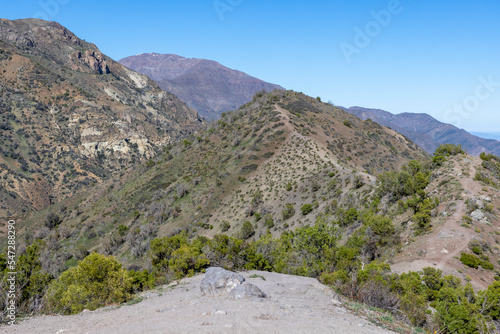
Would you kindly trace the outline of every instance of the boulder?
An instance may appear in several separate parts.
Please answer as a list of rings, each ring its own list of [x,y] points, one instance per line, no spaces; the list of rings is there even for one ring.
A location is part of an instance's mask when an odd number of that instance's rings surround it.
[[[470,216],[475,219],[480,220],[481,220],[486,217],[485,216],[484,213],[480,210],[476,210],[472,212]]]
[[[212,267],[207,269],[204,277],[201,283],[200,288],[203,295],[215,296],[228,293],[235,287],[239,285],[245,281],[244,277],[238,274],[224,269],[219,267]]]
[[[243,283],[233,288],[230,292],[229,297],[232,299],[247,299],[256,297],[259,298],[265,298],[268,296],[263,292],[258,287],[253,284],[247,282],[243,282]]]
[[[265,298],[268,296],[256,286],[245,281],[245,278],[241,275],[224,269],[219,267],[211,267],[206,270],[206,273],[200,285],[202,295],[207,296],[226,296],[232,299],[245,299],[257,297],[258,298]]]

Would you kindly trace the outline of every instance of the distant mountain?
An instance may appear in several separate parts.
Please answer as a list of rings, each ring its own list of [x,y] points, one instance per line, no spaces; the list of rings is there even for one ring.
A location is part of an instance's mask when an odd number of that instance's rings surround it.
[[[491,133],[473,132],[471,131],[470,133],[476,136],[487,139],[492,139],[500,141],[500,133],[496,132],[497,133]]]
[[[283,90],[281,86],[268,83],[236,70],[230,69],[214,61],[202,59],[186,58],[177,55],[167,54],[146,53],[118,60],[121,64],[133,70],[147,75],[152,79],[158,82],[163,89],[176,95],[190,107],[197,110],[202,116],[209,120],[219,118],[222,112],[233,110],[250,101],[255,93],[262,90],[270,92],[276,89]]]
[[[152,80],[119,64],[100,52],[96,46],[80,39],[60,24],[36,19],[10,20],[0,19],[0,177],[0,216],[12,217],[15,213],[40,209],[101,181],[111,175],[142,160],[152,157],[164,146],[187,136],[202,125],[197,113],[172,94],[165,92]]]
[[[429,153],[433,153],[438,146],[445,143],[460,144],[467,149],[468,153],[474,155],[478,155],[482,152],[489,152],[500,156],[500,142],[496,140],[480,138],[452,125],[443,123],[424,113],[409,113],[393,114],[383,110],[358,107],[352,107],[345,110],[364,120],[370,119],[380,124],[391,128],[403,134],[427,151]]]

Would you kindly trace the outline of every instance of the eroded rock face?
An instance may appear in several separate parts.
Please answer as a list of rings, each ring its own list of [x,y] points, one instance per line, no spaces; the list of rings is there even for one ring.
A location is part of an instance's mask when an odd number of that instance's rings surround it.
[[[246,282],[244,277],[238,274],[219,267],[211,267],[206,270],[206,273],[201,283],[200,287],[202,295],[207,296],[227,296],[232,299],[245,299],[257,297],[258,298],[265,298],[268,296],[256,286],[250,283]]]
[[[77,50],[69,56],[73,62],[72,69],[81,71],[87,73],[109,74],[110,71],[104,56],[100,51],[88,50],[82,52]]]

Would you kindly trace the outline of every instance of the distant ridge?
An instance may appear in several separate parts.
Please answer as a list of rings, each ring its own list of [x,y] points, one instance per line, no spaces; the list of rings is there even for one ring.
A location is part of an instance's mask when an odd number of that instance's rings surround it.
[[[473,135],[486,139],[492,139],[500,141],[500,133],[491,133],[473,132],[469,132]]]
[[[277,89],[284,90],[281,86],[268,83],[239,71],[228,68],[214,61],[194,58],[185,58],[177,55],[169,54],[145,53],[124,58],[118,61],[123,65],[140,73],[145,74],[157,82],[163,89],[176,95],[188,105],[199,112],[201,116],[209,120],[219,118],[222,112],[233,110],[250,101],[255,93],[262,90],[269,92]]]
[[[370,119],[382,125],[387,126],[403,134],[420,146],[429,153],[433,153],[438,146],[445,143],[460,144],[467,150],[469,154],[478,155],[482,152],[492,153],[496,155],[500,155],[500,142],[493,139],[484,139],[469,133],[452,125],[440,122],[429,115],[424,113],[409,113],[393,114],[383,110],[358,107],[352,107],[344,110],[364,120]]]

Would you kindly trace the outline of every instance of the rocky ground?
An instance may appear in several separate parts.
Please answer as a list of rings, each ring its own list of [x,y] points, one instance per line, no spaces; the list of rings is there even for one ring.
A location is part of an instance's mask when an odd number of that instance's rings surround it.
[[[69,316],[39,316],[27,319],[14,327],[3,327],[1,333],[176,333],[357,333],[393,333],[371,323],[367,318],[355,315],[345,309],[333,291],[329,288],[319,283],[316,279],[258,271],[240,273],[249,282],[255,285],[267,294],[267,298],[231,299],[226,296],[203,296],[200,287],[203,275],[194,276],[166,286],[157,291],[144,293],[144,301],[128,306],[110,307],[93,311],[85,311],[80,314]]]
[[[495,270],[476,269],[465,266],[459,259],[462,253],[472,253],[470,249],[470,242],[475,240],[487,245],[491,251],[486,252],[497,271],[499,249],[498,248],[498,237],[500,230],[500,223],[498,216],[500,205],[500,194],[499,190],[474,180],[473,177],[480,168],[482,159],[466,155],[451,159],[441,175],[432,182],[428,189],[431,195],[441,197],[441,203],[436,211],[439,216],[433,220],[433,226],[431,231],[405,244],[405,248],[394,260],[391,269],[398,273],[421,270],[426,267],[432,267],[442,270],[445,275],[455,275],[464,281],[470,281],[475,289],[486,289],[494,280]],[[471,210],[467,208],[467,200],[475,204],[475,209]],[[489,204],[495,209],[489,214],[485,208]],[[463,217],[470,216],[470,224],[464,224]],[[438,186],[445,182],[446,186]]]

